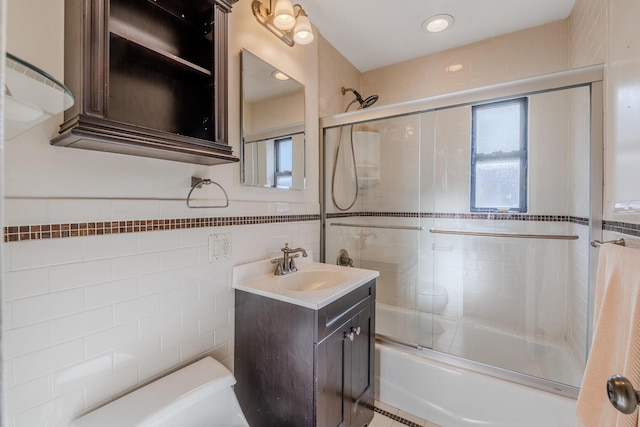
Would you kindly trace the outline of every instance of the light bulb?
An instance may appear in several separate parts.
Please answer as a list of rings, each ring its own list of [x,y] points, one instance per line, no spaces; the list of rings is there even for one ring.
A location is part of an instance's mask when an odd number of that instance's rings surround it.
[[[310,21],[306,15],[300,14],[296,21],[296,25],[294,31],[294,41],[299,44],[307,44],[311,43],[314,39],[314,37]]]
[[[449,27],[454,24],[454,19],[451,15],[443,14],[439,14],[431,17],[424,21],[422,26],[423,30],[434,33],[443,31]]]
[[[279,29],[284,31],[292,29],[296,24],[293,7],[290,0],[277,0],[275,5],[273,14],[274,16],[274,25]]]

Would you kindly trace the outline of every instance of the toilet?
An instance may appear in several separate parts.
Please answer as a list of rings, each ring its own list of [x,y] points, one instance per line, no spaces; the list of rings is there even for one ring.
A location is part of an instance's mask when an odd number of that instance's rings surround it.
[[[70,427],[112,427],[116,426],[141,427],[249,427],[247,421],[243,414],[232,388],[236,381],[231,372],[220,363],[211,357],[207,357],[153,382],[73,421]]]
[[[442,313],[447,305],[448,301],[448,293],[445,287],[437,284],[425,283],[420,288],[418,299],[419,310],[422,312],[438,314]]]

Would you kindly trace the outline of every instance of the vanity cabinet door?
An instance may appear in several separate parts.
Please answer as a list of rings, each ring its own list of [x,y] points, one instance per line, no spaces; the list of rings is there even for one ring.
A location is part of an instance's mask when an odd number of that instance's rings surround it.
[[[372,306],[368,306],[350,319],[318,345],[318,421],[317,426],[340,427],[361,427],[368,424],[373,416],[374,346],[375,340],[373,324],[374,319]]]
[[[345,379],[346,357],[349,349],[347,345],[349,341],[345,338],[346,324],[317,345],[318,369],[317,421],[316,426],[337,427],[346,427],[349,421],[345,421],[345,415],[348,415],[349,406],[345,407]]]
[[[375,370],[374,361],[375,342],[374,315],[375,311],[372,306],[368,306],[352,319],[350,333],[353,333],[353,341],[347,340],[350,366],[345,367],[345,378],[350,381],[345,398],[345,402],[349,411],[350,427],[361,427],[369,423],[373,415],[374,400],[374,374]]]

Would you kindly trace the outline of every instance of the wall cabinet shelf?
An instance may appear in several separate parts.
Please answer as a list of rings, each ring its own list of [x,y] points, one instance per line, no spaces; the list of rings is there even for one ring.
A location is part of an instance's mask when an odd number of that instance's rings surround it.
[[[228,144],[227,87],[227,16],[236,0],[65,0],[65,81],[78,100],[75,107],[67,110],[59,135],[52,141],[53,145],[80,148],[209,165],[238,161]]]
[[[315,310],[236,289],[234,373],[237,379],[235,390],[249,424],[254,427],[294,426],[299,427],[364,427],[373,419],[375,328],[375,279],[323,308]]]

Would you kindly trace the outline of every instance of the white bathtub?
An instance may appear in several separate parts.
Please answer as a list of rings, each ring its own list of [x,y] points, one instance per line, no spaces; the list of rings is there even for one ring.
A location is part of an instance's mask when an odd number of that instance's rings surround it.
[[[376,383],[376,398],[383,402],[445,427],[467,427],[472,426],[495,427],[570,427],[575,425],[575,400],[446,364],[404,351],[399,346],[376,343],[377,366]]]

